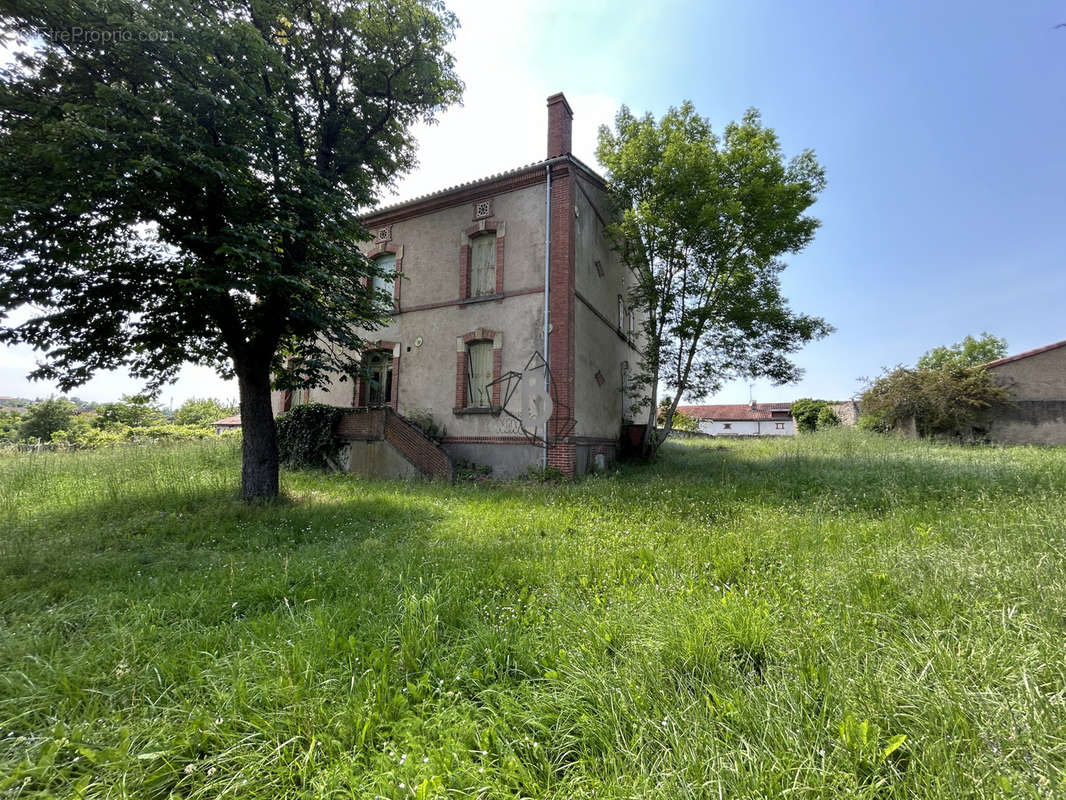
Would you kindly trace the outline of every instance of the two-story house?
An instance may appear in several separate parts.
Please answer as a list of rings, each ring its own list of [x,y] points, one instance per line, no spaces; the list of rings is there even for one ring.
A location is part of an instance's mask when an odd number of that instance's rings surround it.
[[[606,203],[604,179],[571,154],[572,111],[563,94],[548,97],[547,154],[542,161],[376,210],[364,222],[374,236],[364,251],[395,277],[374,285],[392,294],[393,310],[388,325],[367,334],[364,376],[295,397],[276,395],[275,411],[284,411],[294,402],[313,401],[360,408],[386,407],[405,417],[431,418],[444,433],[439,443],[450,457],[492,466],[495,476],[515,475],[532,467],[551,466],[573,476],[615,458],[623,423],[630,422],[633,387],[629,386],[631,366],[636,367],[638,325],[626,302],[630,276],[604,237]],[[541,390],[551,401],[528,396],[530,387]]]

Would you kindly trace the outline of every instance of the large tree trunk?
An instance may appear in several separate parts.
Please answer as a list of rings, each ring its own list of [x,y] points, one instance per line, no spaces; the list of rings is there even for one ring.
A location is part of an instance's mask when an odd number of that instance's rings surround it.
[[[247,367],[238,371],[242,436],[242,472],[241,497],[248,502],[277,498],[279,491],[279,462],[276,431],[271,405],[269,368]]]

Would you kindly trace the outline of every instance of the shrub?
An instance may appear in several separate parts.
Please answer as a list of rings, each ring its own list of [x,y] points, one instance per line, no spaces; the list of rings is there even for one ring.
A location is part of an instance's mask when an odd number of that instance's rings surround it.
[[[997,383],[992,375],[979,367],[960,367],[949,365],[941,367],[921,367],[913,369],[901,366],[883,372],[880,377],[869,383],[861,399],[865,427],[877,430],[892,430],[913,417],[919,436],[968,434],[984,410],[996,405],[1009,403],[1009,391]]]
[[[801,432],[812,432],[827,427],[839,425],[839,419],[834,412],[830,401],[807,398],[803,398],[794,402],[791,407],[791,412],[796,424],[797,430]]]
[[[462,459],[458,459],[455,463],[454,468],[454,477],[456,482],[481,482],[487,480],[491,475],[492,470],[491,466],[480,464]]]
[[[680,411],[675,411],[672,421],[672,426],[674,429],[688,431],[699,431],[698,421],[694,418]]]
[[[437,424],[433,417],[431,410],[420,408],[405,409],[403,417],[417,427],[428,437],[437,441],[443,438],[446,434],[446,430],[445,426]]]
[[[195,398],[189,398],[177,411],[174,418],[174,423],[180,425],[192,425],[207,426],[220,419],[237,413],[237,409],[231,406],[227,406],[214,399],[208,398],[203,399]]]
[[[339,452],[340,441],[333,432],[345,409],[324,404],[312,403],[298,406],[276,418],[279,457],[282,463],[292,468],[313,468],[330,467]]]
[[[143,397],[129,396],[123,396],[121,401],[103,404],[97,407],[96,414],[93,424],[102,428],[109,428],[115,426],[127,426],[133,428],[147,427],[165,423],[165,417],[159,409]]]
[[[65,429],[70,426],[75,416],[75,407],[71,402],[63,398],[49,398],[30,407],[19,427],[19,434],[22,439],[38,439],[42,441],[51,441],[55,433]]]
[[[826,403],[818,412],[816,420],[816,429],[821,430],[840,425],[840,420],[831,406]]]

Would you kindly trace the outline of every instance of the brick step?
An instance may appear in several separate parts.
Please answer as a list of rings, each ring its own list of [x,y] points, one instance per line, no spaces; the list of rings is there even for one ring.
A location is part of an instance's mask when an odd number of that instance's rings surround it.
[[[425,475],[449,482],[454,481],[454,467],[448,454],[419,428],[390,407],[354,409],[345,413],[338,422],[335,431],[338,437],[352,441],[385,441],[409,463]]]

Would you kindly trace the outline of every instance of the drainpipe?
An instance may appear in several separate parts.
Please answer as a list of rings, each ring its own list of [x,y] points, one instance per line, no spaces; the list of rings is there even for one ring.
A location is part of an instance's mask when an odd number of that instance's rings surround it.
[[[546,190],[545,205],[546,219],[544,281],[544,304],[543,315],[544,319],[543,336],[543,356],[545,364],[545,391],[550,395],[550,387],[548,361],[549,351],[549,293],[551,238],[551,170],[552,164],[550,160],[546,167]],[[548,438],[549,420],[544,422],[544,446],[542,460],[542,468],[546,470],[548,465]]]

